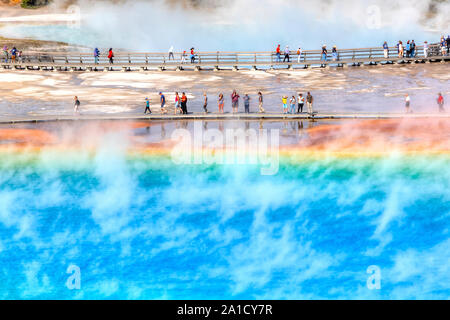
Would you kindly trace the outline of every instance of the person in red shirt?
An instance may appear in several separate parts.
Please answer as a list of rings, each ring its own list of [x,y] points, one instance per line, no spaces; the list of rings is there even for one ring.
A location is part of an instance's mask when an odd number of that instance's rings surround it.
[[[194,48],[191,48],[190,53],[191,63],[195,63],[195,53]]]
[[[279,43],[276,49],[277,62],[281,62],[281,46]]]
[[[188,100],[186,95],[183,91],[181,99],[181,106],[182,112],[183,114],[187,114],[188,113],[187,108],[187,100]]]
[[[437,101],[439,108],[439,112],[445,112],[444,107],[444,99],[441,93],[440,92],[437,100]]]
[[[113,64],[114,53],[113,52],[112,48],[110,48],[109,51],[108,55],[109,63],[112,64]]]

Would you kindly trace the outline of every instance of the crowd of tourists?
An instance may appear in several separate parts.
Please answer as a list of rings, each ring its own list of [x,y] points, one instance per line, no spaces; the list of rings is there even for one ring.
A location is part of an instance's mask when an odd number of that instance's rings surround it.
[[[181,95],[177,92],[175,92],[174,97],[174,114],[188,114],[187,103],[188,99],[184,91]],[[238,113],[240,99],[242,99],[235,89],[230,96],[231,100],[232,114]],[[168,113],[166,96],[161,92],[159,94],[159,98],[160,114],[166,114]],[[202,104],[203,110],[205,114],[210,113],[211,108],[208,96],[206,92],[204,92],[202,98]],[[218,113],[221,114],[225,113],[224,109],[225,107],[225,99],[223,93],[219,93],[217,100]],[[250,104],[251,98],[249,94],[245,93],[242,98],[244,105],[244,113],[250,113]],[[265,113],[265,110],[263,106],[263,96],[262,92],[257,92],[258,107],[259,113]],[[147,96],[145,99],[145,109],[144,114],[152,114],[150,100]]]

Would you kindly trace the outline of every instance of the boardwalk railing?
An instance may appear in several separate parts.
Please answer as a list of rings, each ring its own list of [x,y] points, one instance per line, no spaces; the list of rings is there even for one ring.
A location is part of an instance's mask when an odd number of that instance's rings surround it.
[[[280,60],[274,52],[204,52],[196,53],[194,62],[192,64],[190,54],[174,53],[174,58],[169,58],[169,53],[146,53],[116,52],[112,65],[107,57],[109,53],[104,50],[96,62],[93,53],[57,52],[24,52],[21,57],[16,57],[15,61],[11,61],[11,57],[7,58],[3,56],[0,65],[6,68],[14,68],[19,69],[28,68],[70,70],[84,70],[89,71],[100,69],[107,71],[122,67],[124,71],[138,68],[142,70],[153,69],[165,70],[170,68],[179,70],[193,68],[199,70],[203,68],[231,68],[235,69],[248,67],[255,68],[266,68],[302,66],[306,68],[315,65],[326,67],[333,65],[341,66],[384,63],[393,63],[415,61],[447,61],[450,57],[442,54],[438,46],[431,45],[425,58],[423,46],[417,46],[414,57],[410,56],[398,57],[397,48],[390,48],[388,57],[386,58],[383,48],[378,47],[374,48],[346,49],[338,50],[335,57],[332,52],[328,52],[326,60],[324,61],[321,50],[303,51],[299,57],[296,51],[290,52],[289,59],[285,59],[283,52]]]

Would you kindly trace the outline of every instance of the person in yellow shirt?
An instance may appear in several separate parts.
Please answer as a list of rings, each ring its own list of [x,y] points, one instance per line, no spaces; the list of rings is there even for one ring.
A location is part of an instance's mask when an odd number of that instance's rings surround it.
[[[282,98],[283,108],[283,113],[286,114],[288,113],[288,107],[287,102],[288,98],[287,96],[283,96]]]

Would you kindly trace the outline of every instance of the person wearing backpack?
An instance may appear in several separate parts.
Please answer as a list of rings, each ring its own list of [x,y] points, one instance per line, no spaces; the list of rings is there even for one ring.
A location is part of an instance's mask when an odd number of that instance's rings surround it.
[[[15,63],[16,60],[17,50],[14,46],[13,49],[11,51],[11,62],[14,63]]]
[[[303,50],[299,47],[297,51],[297,55],[298,57],[297,62],[300,63],[301,59],[302,51]]]

